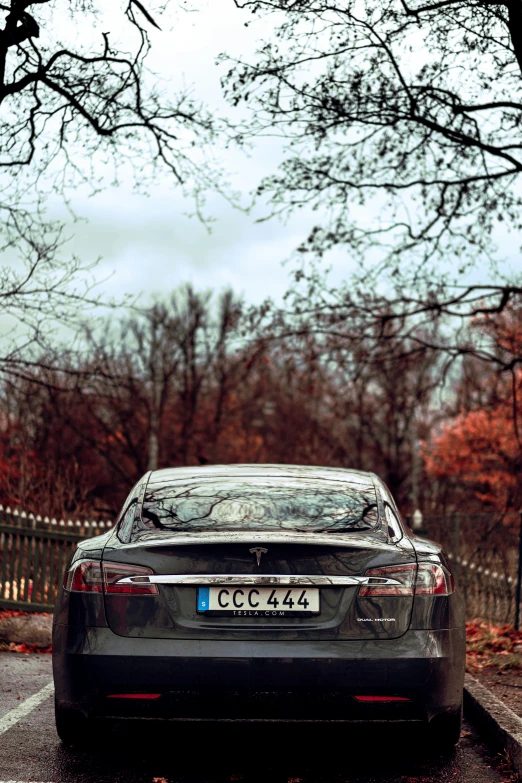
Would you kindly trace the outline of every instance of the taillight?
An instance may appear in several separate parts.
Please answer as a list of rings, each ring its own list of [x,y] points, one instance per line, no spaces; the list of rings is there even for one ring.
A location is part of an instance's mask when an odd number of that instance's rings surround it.
[[[454,580],[450,572],[440,565],[428,563],[419,563],[415,589],[415,595],[449,595],[454,592],[455,588]]]
[[[95,592],[99,593],[103,592],[103,583],[100,563],[95,561],[81,560],[73,564],[65,576],[64,583],[64,588],[70,591],[79,592]]]
[[[64,588],[73,592],[91,592],[115,594],[150,595],[154,595],[158,593],[157,585],[146,583],[132,583],[118,584],[118,581],[126,577],[137,576],[149,576],[153,574],[152,570],[144,567],[106,562],[102,564],[96,561],[80,560],[73,564],[65,576],[64,583]]]
[[[407,564],[409,565],[390,566],[386,567],[369,569],[365,572],[365,576],[390,578],[399,582],[399,584],[389,585],[369,584],[360,586],[359,595],[364,596],[391,596],[414,595],[415,576],[417,568],[416,564]]]
[[[411,700],[407,697],[387,696],[354,696],[354,699],[360,702],[388,702],[392,701],[396,702],[400,701],[403,702],[407,702]]]
[[[361,585],[358,595],[365,596],[431,595],[449,595],[455,591],[455,585],[452,575],[443,567],[437,564],[429,563],[419,563],[370,569],[366,571],[365,576],[392,578],[399,581],[400,585]]]
[[[116,694],[108,694],[106,698],[113,699],[120,699],[143,700],[155,700],[161,697],[161,693],[118,693]]]
[[[142,582],[118,584],[119,581],[127,577],[142,576],[148,576],[153,575],[153,571],[149,568],[131,565],[127,565],[108,562],[103,562],[104,591],[108,594],[158,595],[158,588],[156,584],[146,583]]]

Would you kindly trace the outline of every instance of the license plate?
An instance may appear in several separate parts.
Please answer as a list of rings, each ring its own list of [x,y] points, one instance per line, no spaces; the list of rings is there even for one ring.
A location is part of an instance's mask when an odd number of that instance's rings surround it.
[[[318,614],[320,610],[319,588],[298,588],[244,587],[218,587],[198,587],[198,612],[234,616],[265,617],[277,617],[302,614]]]

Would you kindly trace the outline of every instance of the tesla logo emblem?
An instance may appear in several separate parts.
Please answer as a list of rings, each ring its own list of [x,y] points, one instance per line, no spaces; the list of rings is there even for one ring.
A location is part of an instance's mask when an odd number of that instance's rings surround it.
[[[262,554],[268,553],[266,552],[269,551],[265,548],[259,547],[254,547],[256,548],[252,548],[248,551],[251,553],[256,555],[257,565],[259,568],[261,559]]]

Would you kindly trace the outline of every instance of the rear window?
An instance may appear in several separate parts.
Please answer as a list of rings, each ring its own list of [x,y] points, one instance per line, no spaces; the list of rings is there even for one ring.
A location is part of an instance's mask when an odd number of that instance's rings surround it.
[[[133,539],[177,532],[229,530],[262,531],[266,530],[332,532],[371,531],[380,527],[376,495],[373,485],[339,481],[294,479],[281,477],[260,478],[231,478],[181,482],[167,486],[151,486],[145,494],[141,517],[134,522]]]

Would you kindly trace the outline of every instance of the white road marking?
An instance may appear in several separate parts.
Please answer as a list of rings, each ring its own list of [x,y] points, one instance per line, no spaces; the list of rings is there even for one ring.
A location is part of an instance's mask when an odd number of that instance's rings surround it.
[[[32,711],[50,696],[54,691],[54,685],[52,681],[35,694],[24,701],[19,705],[0,718],[0,734],[4,733]],[[11,783],[7,781],[0,781],[0,783]]]

